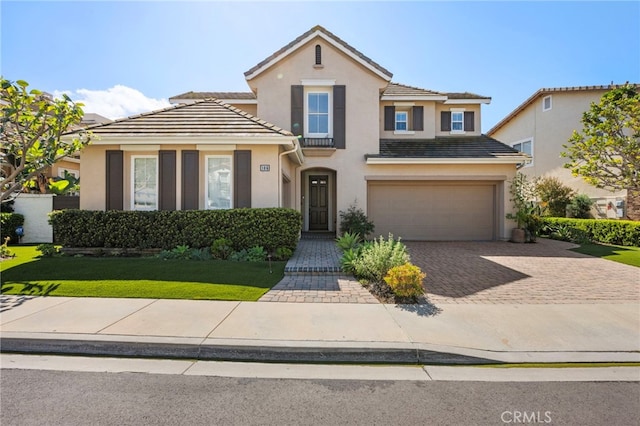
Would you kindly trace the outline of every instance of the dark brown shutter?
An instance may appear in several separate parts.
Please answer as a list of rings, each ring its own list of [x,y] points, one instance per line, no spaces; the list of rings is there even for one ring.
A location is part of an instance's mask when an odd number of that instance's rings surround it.
[[[233,190],[234,194],[234,208],[247,208],[251,207],[251,150],[236,150],[234,153],[234,186]]]
[[[294,135],[299,136],[304,134],[304,100],[303,85],[291,85],[291,131]]]
[[[345,149],[346,145],[346,86],[342,85],[337,85],[333,87],[333,135],[335,148],[340,149]]]
[[[182,195],[181,200],[181,210],[199,210],[199,151],[195,150],[182,150],[182,176],[181,191]]]
[[[424,129],[424,107],[422,106],[414,106],[413,109],[412,113],[413,117],[413,130],[416,131],[423,131]]]
[[[451,131],[451,112],[449,111],[442,111],[441,114],[441,131]]]
[[[166,151],[160,150],[159,155],[159,210],[176,210],[176,151]]]
[[[465,111],[464,114],[464,131],[470,131],[470,132],[474,131],[474,112],[472,111]]]
[[[123,151],[119,150],[106,150],[106,210],[123,210]]]
[[[393,106],[385,106],[384,109],[384,130],[387,131],[391,131],[395,130],[395,107]]]

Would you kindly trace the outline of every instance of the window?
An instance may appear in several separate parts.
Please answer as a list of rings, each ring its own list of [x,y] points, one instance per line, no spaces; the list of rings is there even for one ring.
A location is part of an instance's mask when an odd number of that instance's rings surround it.
[[[533,141],[531,140],[524,140],[513,144],[512,147],[518,151],[526,154],[533,158],[533,152],[532,147]],[[532,161],[527,163],[526,162],[525,166],[528,166],[532,164]]]
[[[408,112],[406,111],[396,111],[395,116],[395,130],[398,131],[407,131],[408,129]]]
[[[464,127],[463,128],[464,122],[464,112],[460,112],[452,111],[451,116],[451,131],[463,131]]]
[[[232,208],[232,172],[231,168],[232,160],[232,156],[206,156],[206,209],[228,209]]]
[[[329,115],[330,108],[329,103],[330,101],[328,92],[309,92],[307,95],[307,133],[312,137],[327,137],[330,132],[330,113]]]
[[[542,106],[543,111],[547,111],[552,109],[552,96],[550,95],[543,97],[543,108]]]
[[[315,65],[321,65],[322,63],[321,47],[320,45],[316,45],[315,48]]]
[[[132,156],[132,163],[133,175],[132,184],[132,210],[157,210],[158,202],[158,167],[157,156]]]

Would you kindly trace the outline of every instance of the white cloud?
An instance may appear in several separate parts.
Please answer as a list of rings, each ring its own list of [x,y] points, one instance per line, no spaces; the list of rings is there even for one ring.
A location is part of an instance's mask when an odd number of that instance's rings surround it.
[[[170,106],[170,104],[167,99],[157,99],[146,97],[141,91],[121,85],[115,85],[114,87],[104,90],[98,90],[78,89],[74,91],[54,91],[53,96],[59,98],[64,92],[72,99],[77,102],[82,102],[84,105],[83,109],[85,113],[96,113],[111,119],[116,119],[164,108]]]

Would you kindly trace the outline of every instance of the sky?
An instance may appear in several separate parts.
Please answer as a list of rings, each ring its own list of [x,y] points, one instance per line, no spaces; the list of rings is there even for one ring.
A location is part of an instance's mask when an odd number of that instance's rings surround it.
[[[482,110],[482,129],[484,133],[541,88],[632,83],[640,83],[640,1],[615,2],[575,1],[554,2],[418,1],[403,2],[363,1],[270,2],[226,1],[171,2],[167,1],[0,1],[0,73],[8,80],[26,80],[30,86],[56,95],[67,93],[75,100],[85,103],[85,112],[95,112],[114,119],[169,106],[168,98],[189,91],[249,91],[243,73],[315,25],[321,25],[393,73],[394,82],[442,92],[470,92],[493,98]]]

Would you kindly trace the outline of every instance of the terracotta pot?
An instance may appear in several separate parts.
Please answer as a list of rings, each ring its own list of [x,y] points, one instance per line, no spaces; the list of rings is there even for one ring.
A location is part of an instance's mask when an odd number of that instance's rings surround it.
[[[516,243],[524,243],[526,239],[526,234],[524,229],[518,228],[513,228],[512,231],[511,236],[511,240],[509,241]]]

